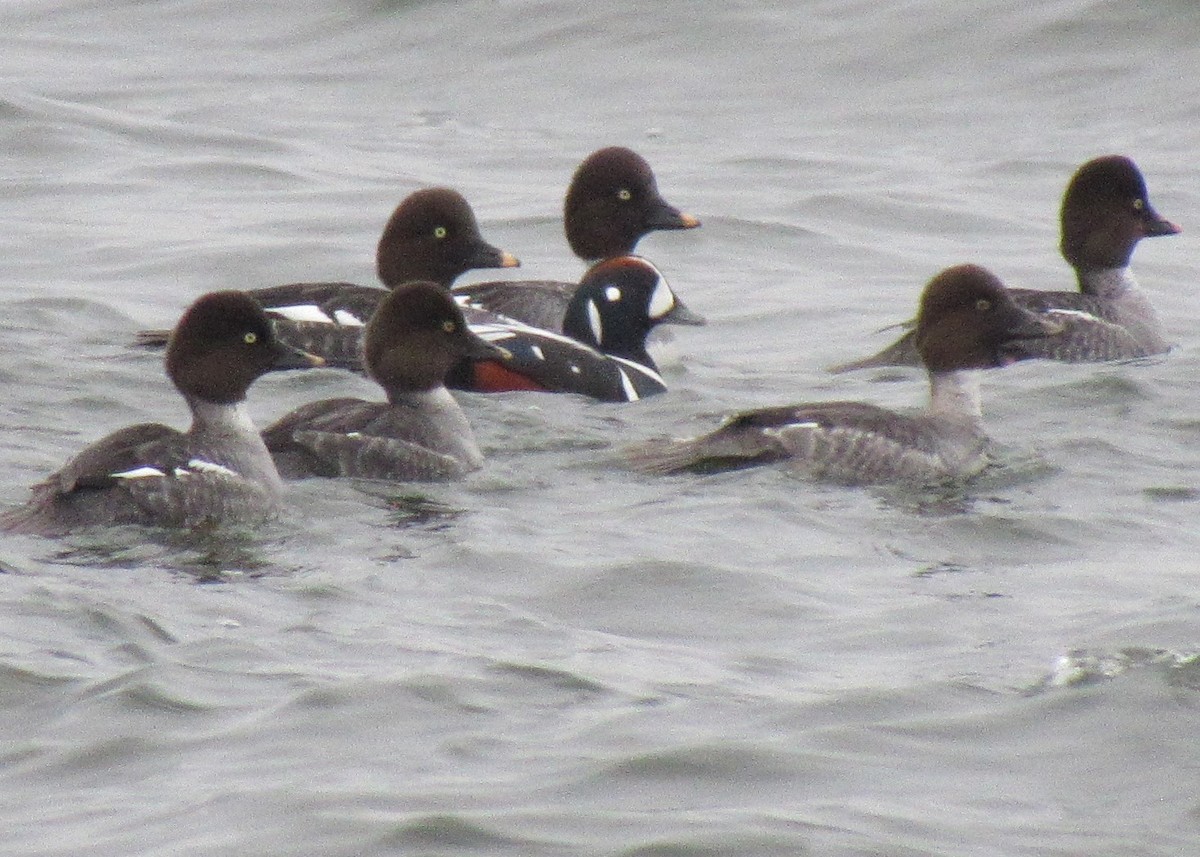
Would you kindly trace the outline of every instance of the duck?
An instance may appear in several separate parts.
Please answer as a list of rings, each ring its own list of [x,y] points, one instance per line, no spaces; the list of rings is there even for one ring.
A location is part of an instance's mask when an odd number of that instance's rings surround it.
[[[449,187],[433,187],[416,190],[401,201],[387,221],[376,249],[376,270],[382,287],[340,282],[311,282],[286,284],[247,290],[250,295],[275,318],[295,322],[280,329],[280,335],[293,345],[321,356],[323,324],[362,327],[390,290],[412,281],[434,281],[448,290],[456,278],[471,269],[519,267],[520,259],[484,241],[474,211],[461,193]],[[162,347],[168,338],[165,330],[140,331],[135,341],[143,347]],[[342,355],[330,354],[328,363],[335,366]]]
[[[470,330],[488,341],[503,345],[504,357],[485,359],[464,358],[447,374],[446,385],[451,389],[483,393],[527,391],[576,394],[606,402],[632,402],[667,391],[667,385],[646,348],[647,335],[661,324],[702,325],[706,320],[681,302],[656,266],[641,257],[628,256],[603,260],[585,272],[571,299],[561,333],[537,328],[475,306],[455,297]],[[363,327],[275,320],[276,329],[286,341],[302,340],[331,367],[365,372]]]
[[[200,297],[185,311],[170,336],[165,359],[166,374],[191,409],[192,425],[184,432],[162,424],[140,424],[121,429],[90,445],[34,488],[28,503],[0,517],[0,529],[57,536],[82,527],[131,524],[193,530],[223,525],[257,524],[281,512],[281,478],[246,408],[247,391],[255,380],[270,370],[320,365],[321,359],[279,342],[265,313],[252,297],[241,291],[216,291]]]
[[[563,220],[567,241],[574,254],[589,265],[607,258],[633,255],[640,240],[652,231],[693,229],[700,226],[700,220],[668,203],[659,191],[655,174],[646,159],[627,147],[609,146],[591,153],[576,169],[565,196]],[[549,280],[510,280],[464,284],[453,289],[470,304],[541,329],[561,332],[571,297],[579,284]]]
[[[445,376],[460,359],[503,359],[503,349],[480,338],[467,327],[460,309],[442,285],[428,280],[403,284],[385,296],[366,325],[363,353],[367,374],[383,388],[386,401],[369,401],[357,398],[335,398],[308,403],[287,414],[262,432],[263,441],[284,478],[345,477],[398,481],[430,481],[460,478],[482,466],[484,459],[465,414],[445,386]]]
[[[453,388],[490,393],[523,390],[578,394],[605,402],[632,402],[667,391],[667,386],[646,347],[647,336],[661,324],[700,326],[706,321],[679,299],[659,269],[643,257],[629,255],[605,259],[590,267],[573,291],[559,333],[530,326],[467,304],[467,318],[473,330],[489,341],[502,345],[508,355],[505,360],[466,361],[452,372],[449,383]]]
[[[920,299],[914,338],[929,378],[930,396],[925,411],[908,415],[858,401],[829,401],[763,408],[739,413],[710,433],[693,438],[649,440],[628,448],[627,455],[633,468],[653,474],[718,471],[782,462],[806,477],[850,484],[901,482],[927,483],[966,478],[979,473],[989,462],[989,440],[983,425],[978,370],[1005,366],[1017,360],[1026,343],[1057,334],[1059,328],[1046,318],[1019,305],[995,274],[976,264],[962,264],[942,270],[927,283]]]
[[[1023,359],[1045,359],[1063,362],[1097,362],[1134,359],[1163,354],[1170,349],[1160,320],[1146,294],[1138,287],[1130,268],[1132,254],[1141,239],[1179,234],[1180,228],[1157,213],[1149,199],[1145,179],[1133,160],[1124,155],[1108,155],[1089,160],[1077,169],[1066,189],[1061,206],[1061,254],[1076,272],[1078,292],[1013,289],[1009,290],[1020,306],[1051,317],[1062,331],[1054,336],[1028,341],[1013,354]],[[867,368],[920,365],[912,329],[896,342],[872,356],[831,367],[834,373]]]

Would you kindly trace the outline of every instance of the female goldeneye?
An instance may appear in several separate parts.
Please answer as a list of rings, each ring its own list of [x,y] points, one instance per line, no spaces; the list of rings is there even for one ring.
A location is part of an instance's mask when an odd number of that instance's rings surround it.
[[[666,386],[645,346],[648,335],[659,324],[703,325],[705,320],[684,305],[655,266],[639,256],[622,256],[599,261],[586,272],[569,300],[560,334],[511,321],[469,306],[465,309],[472,329],[488,340],[503,346],[508,355],[504,360],[466,361],[454,370],[448,380],[452,387],[480,392],[523,390],[577,393],[605,401],[626,402],[666,391]]]
[[[1063,329],[1057,335],[1027,342],[1013,354],[1023,359],[1040,358],[1069,362],[1091,362],[1130,359],[1164,353],[1169,349],[1160,321],[1146,295],[1138,287],[1130,271],[1131,256],[1141,238],[1179,234],[1180,228],[1157,214],[1149,201],[1144,178],[1132,160],[1116,155],[1092,159],[1080,167],[1066,188],[1061,209],[1061,253],[1076,272],[1079,292],[1010,289],[1011,295],[1023,307],[1049,316]],[[834,372],[898,365],[920,365],[912,330],[874,356],[833,367]]]
[[[377,247],[376,264],[378,277],[386,288],[341,282],[294,283],[249,290],[249,294],[274,316],[311,324],[334,324],[362,327],[390,290],[411,281],[430,280],[448,289],[458,276],[471,269],[517,267],[520,260],[484,241],[472,208],[462,195],[450,188],[436,187],[416,191],[404,199],[389,218]],[[280,333],[290,344],[319,355],[320,340],[308,341],[303,337],[310,327],[298,326]],[[165,344],[167,331],[143,331],[137,335],[140,345],[153,347]]]
[[[444,385],[445,374],[460,360],[502,358],[503,350],[470,332],[457,305],[443,287],[431,282],[414,282],[396,289],[384,299],[367,324],[363,352],[368,373],[386,391],[386,403],[347,398],[318,401],[299,407],[263,431],[263,438],[284,477],[339,476],[405,481],[456,478],[479,468],[484,460],[465,415]]]
[[[640,239],[652,231],[690,229],[701,225],[697,217],[681,212],[660,195],[652,168],[640,155],[625,147],[607,147],[592,153],[577,169],[568,188],[564,204],[564,228],[571,250],[588,264],[608,258],[633,254]],[[571,296],[577,287],[576,283],[541,280],[519,280],[466,284],[454,289],[456,295],[465,296],[470,303],[542,329],[560,332]]]
[[[137,524],[189,528],[221,523],[257,522],[279,510],[281,481],[272,459],[245,409],[246,392],[254,380],[271,369],[319,365],[320,359],[279,343],[263,310],[244,292],[226,291],[204,295],[186,311],[171,335],[166,356],[166,372],[190,407],[194,421],[186,433],[160,424],[139,424],[118,431],[91,445],[34,489],[29,503],[2,516],[0,527],[17,532],[59,533],[87,525]]]
[[[976,265],[960,265],[941,272],[929,282],[922,294],[917,320],[916,343],[929,375],[931,396],[925,413],[904,415],[867,403],[836,401],[760,409],[739,414],[710,434],[691,439],[651,441],[629,450],[632,465],[647,472],[708,471],[785,461],[809,476],[850,483],[901,481],[924,482],[972,475],[986,466],[988,441],[982,422],[977,370],[1010,364],[1014,349],[1055,331],[1045,318],[1019,306],[995,275]]]

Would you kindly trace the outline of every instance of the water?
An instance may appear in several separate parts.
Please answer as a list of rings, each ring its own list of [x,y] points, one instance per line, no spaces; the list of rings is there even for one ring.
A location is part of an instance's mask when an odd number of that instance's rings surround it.
[[[15,2],[0,7],[4,207],[0,208],[1,503],[21,502],[29,485],[102,433],[138,420],[185,421],[155,357],[125,347],[135,329],[167,325],[199,293],[327,277],[371,282],[374,242],[393,205],[418,185],[451,184],[471,199],[489,240],[523,258],[523,276],[577,277],[557,219],[565,183],[581,157],[604,144],[628,144],[652,161],[667,199],[704,220],[701,231],[650,236],[641,247],[710,326],[676,332],[666,396],[627,407],[535,395],[463,398],[490,464],[462,485],[390,487],[312,481],[290,487],[291,516],[263,532],[202,538],[121,530],[64,539],[5,538],[0,581],[0,825],[8,855],[412,855],[1173,855],[1200,853],[1198,775],[1200,408],[1196,403],[1200,191],[1193,176],[1200,115],[1189,70],[1200,66],[1200,8],[1187,0],[1012,2],[631,3]],[[1007,466],[953,496],[813,485],[771,469],[703,478],[634,476],[620,465],[619,447],[641,437],[708,429],[734,408],[816,398],[860,398],[902,408],[922,400],[921,379],[905,372],[829,377],[822,368],[885,344],[878,328],[911,315],[921,283],[946,264],[980,261],[1014,285],[1069,289],[1069,272],[1056,254],[1058,198],[1078,163],[1107,152],[1128,153],[1145,171],[1155,206],[1185,232],[1141,245],[1134,266],[1180,347],[1165,359],[1124,366],[1019,366],[987,377],[984,406]],[[260,424],[313,397],[376,394],[364,380],[324,372],[264,379],[250,397]]]

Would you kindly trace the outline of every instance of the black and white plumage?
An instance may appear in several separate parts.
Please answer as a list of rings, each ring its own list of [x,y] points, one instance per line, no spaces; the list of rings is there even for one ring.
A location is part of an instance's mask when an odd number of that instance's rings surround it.
[[[448,370],[462,359],[503,359],[503,350],[480,339],[466,327],[461,311],[443,287],[431,282],[416,282],[396,289],[383,300],[366,327],[363,353],[369,375],[385,389],[385,403],[343,398],[308,403],[285,416],[262,432],[264,440],[284,477],[341,476],[401,481],[458,478],[481,466],[483,458],[465,415],[443,384]]]
[[[518,267],[519,260],[485,241],[469,203],[453,189],[439,187],[419,190],[406,197],[390,216],[377,246],[376,269],[383,287],[340,282],[316,282],[294,283],[256,289],[247,292],[272,316],[292,323],[280,325],[278,333],[285,342],[326,358],[327,347],[329,365],[342,365],[347,358],[336,350],[347,338],[336,333],[326,336],[328,326],[363,327],[389,290],[412,281],[433,281],[448,289],[458,276],[472,269]],[[151,347],[166,344],[166,331],[141,331],[136,338],[141,345]]]
[[[319,359],[278,342],[262,309],[244,292],[227,291],[205,294],[185,313],[171,335],[166,356],[166,372],[187,402],[194,418],[186,433],[160,424],[141,424],[120,430],[91,445],[34,489],[29,503],[4,515],[2,526],[8,530],[54,534],[89,525],[139,524],[191,528],[214,524],[257,522],[279,511],[281,480],[266,448],[245,409],[245,395],[252,381],[273,368],[297,368],[320,363]]]
[[[1088,161],[1076,171],[1065,192],[1061,209],[1061,252],[1077,275],[1078,292],[1011,289],[1010,293],[1020,306],[1049,317],[1061,330],[1060,334],[1028,342],[1014,354],[1022,359],[1042,358],[1066,362],[1093,362],[1134,359],[1163,353],[1170,349],[1160,321],[1147,296],[1138,288],[1130,269],[1131,256],[1141,238],[1178,234],[1180,228],[1160,216],[1150,204],[1144,178],[1134,163],[1125,156],[1107,156]],[[835,372],[877,367],[921,364],[912,330],[875,355],[834,367]]]
[[[691,229],[701,225],[696,217],[682,212],[666,201],[659,192],[653,171],[643,157],[625,147],[607,147],[594,152],[579,165],[571,181],[564,202],[564,228],[569,245],[577,257],[590,263],[609,258],[634,254],[639,241],[652,231]],[[567,308],[578,284],[551,280],[516,280],[475,283],[455,288],[456,295],[464,296],[470,304],[542,329],[561,333]]]
[[[1012,363],[1014,350],[1057,331],[1040,316],[1017,305],[995,275],[975,265],[960,265],[941,272],[924,289],[917,320],[916,341],[930,377],[930,403],[924,412],[909,416],[861,402],[818,402],[761,409],[738,414],[712,433],[692,439],[651,441],[629,449],[630,463],[645,472],[666,473],[688,470],[721,470],[782,461],[811,477],[849,483],[924,482],[969,476],[986,466],[988,441],[982,422],[977,370]]]
[[[666,391],[666,385],[646,348],[647,336],[659,324],[701,325],[705,320],[684,305],[655,266],[638,256],[623,256],[603,260],[592,266],[578,284],[567,307],[561,333],[543,330],[504,319],[470,306],[465,309],[472,329],[488,340],[504,347],[509,356],[503,361],[477,361],[458,367],[449,379],[452,387],[482,392],[521,390],[576,393],[604,401],[633,401]]]

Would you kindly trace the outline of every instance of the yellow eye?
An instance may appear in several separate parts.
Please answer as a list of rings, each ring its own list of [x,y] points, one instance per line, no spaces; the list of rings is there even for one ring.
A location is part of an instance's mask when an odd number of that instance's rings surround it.
[[[258,339],[258,335],[254,332],[246,332],[243,337],[243,341],[248,345],[253,345],[257,343]]]
[[[632,199],[632,195],[631,191],[625,188],[621,188],[617,194],[618,198],[622,201],[628,201]]]
[[[976,301],[976,309],[981,312],[986,312],[992,310],[992,305],[991,301],[985,298],[981,298]]]
[[[439,239],[443,239],[447,237],[448,233],[447,229],[442,226],[437,226],[434,230],[435,237]]]
[[[1135,198],[1133,201],[1133,207],[1135,211],[1142,211],[1145,207],[1145,203],[1143,199],[1139,198]]]
[[[457,329],[457,323],[451,320],[446,320],[442,322],[442,328],[445,333],[450,334],[454,333]]]

